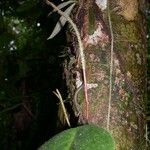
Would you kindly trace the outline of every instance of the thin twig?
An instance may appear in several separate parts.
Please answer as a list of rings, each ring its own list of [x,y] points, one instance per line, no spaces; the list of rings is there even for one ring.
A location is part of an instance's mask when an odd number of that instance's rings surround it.
[[[111,41],[111,45],[110,58],[110,69],[109,84],[109,94],[108,103],[108,107],[107,122],[107,130],[109,130],[110,122],[110,116],[111,108],[112,94],[112,82],[113,68],[113,60],[114,46],[114,38],[112,26],[111,15],[110,13],[109,2],[110,4],[109,0],[107,2],[108,17],[109,26],[110,30]]]
[[[68,117],[67,112],[64,105],[62,97],[58,89],[56,89],[56,92],[53,92],[58,98],[60,101],[64,115],[67,123],[69,127],[71,127],[70,122]]]
[[[85,65],[86,67],[85,63],[86,65],[85,59],[84,50],[80,34],[78,29],[76,25],[72,20],[71,18],[58,8],[58,7],[48,0],[46,0],[46,3],[55,9],[61,16],[65,17],[66,20],[70,23],[74,30],[77,37],[78,42],[79,46],[79,51],[81,59],[81,63],[82,67],[83,75],[84,91],[85,97],[86,113],[86,119],[88,122],[88,116],[89,116],[88,114],[89,110],[88,106],[89,108],[89,104],[87,90],[87,84],[86,73],[86,69]]]

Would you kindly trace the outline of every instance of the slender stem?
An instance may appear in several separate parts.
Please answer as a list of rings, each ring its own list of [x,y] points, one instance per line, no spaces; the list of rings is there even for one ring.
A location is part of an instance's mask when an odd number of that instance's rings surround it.
[[[114,46],[114,38],[112,26],[111,16],[110,11],[109,4],[109,0],[107,2],[108,17],[109,26],[110,30],[111,40],[111,44],[110,59],[110,69],[109,84],[109,94],[108,103],[108,107],[107,122],[107,130],[109,130],[110,122],[111,105],[112,97],[112,82],[113,68],[113,60]]]
[[[85,63],[86,65],[85,59],[84,50],[80,34],[78,29],[76,25],[72,20],[71,18],[58,8],[58,7],[48,0],[46,0],[46,3],[55,9],[61,16],[65,17],[67,21],[71,24],[74,30],[77,37],[78,42],[79,46],[79,51],[81,59],[81,62],[83,74],[84,90],[85,99],[86,113],[86,119],[88,122],[88,117],[89,115],[88,116],[89,107],[88,109],[89,105],[87,90],[87,85],[86,72],[85,65],[86,67]]]
[[[56,92],[53,92],[58,98],[60,101],[62,107],[62,111],[63,110],[66,121],[69,127],[71,127],[71,125],[69,121],[69,116],[68,118],[67,112],[64,105],[62,97],[58,89],[56,89]]]

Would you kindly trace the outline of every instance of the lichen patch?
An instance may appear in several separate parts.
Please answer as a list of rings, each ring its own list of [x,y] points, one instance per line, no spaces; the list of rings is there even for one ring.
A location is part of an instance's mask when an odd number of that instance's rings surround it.
[[[96,0],[95,2],[102,11],[106,9],[107,7],[107,1],[109,0]]]
[[[101,44],[103,47],[107,41],[108,42],[109,37],[107,36],[109,35],[104,34],[102,30],[103,28],[103,27],[100,22],[99,24],[98,22],[97,27],[97,28],[92,35],[86,35],[83,41],[84,41],[85,47],[89,46],[87,45],[92,45],[97,46],[95,45]]]

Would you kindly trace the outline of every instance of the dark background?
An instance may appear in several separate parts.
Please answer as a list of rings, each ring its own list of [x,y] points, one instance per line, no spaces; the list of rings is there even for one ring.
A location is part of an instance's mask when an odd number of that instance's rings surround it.
[[[62,65],[67,56],[59,57],[66,49],[66,39],[65,32],[66,26],[53,40],[47,40],[59,18],[59,14],[55,13],[48,17],[47,15],[52,9],[45,4],[43,0],[1,0],[0,3],[0,149],[5,150],[30,149],[34,150],[45,141],[58,132],[59,132],[58,123],[57,113],[58,107],[58,99],[53,93],[57,88],[65,93],[61,94],[66,96],[66,91],[64,79],[62,78],[63,69]]]
[[[58,125],[58,117],[57,113],[59,104],[57,97],[52,93],[57,88],[64,93],[61,93],[64,98],[67,96],[67,91],[64,79],[63,78],[63,61],[69,57],[66,39],[66,32],[67,26],[65,26],[58,35],[51,40],[47,40],[59,18],[59,14],[55,13],[48,17],[48,14],[52,9],[45,4],[43,0],[1,0],[0,3],[0,150],[22,150],[29,149],[33,150],[38,148],[42,143],[66,127]],[[148,28],[147,37],[148,57],[147,61],[148,68],[150,68],[150,16],[149,4],[148,3],[145,11],[145,15],[147,19],[147,30]],[[148,71],[148,95],[147,116],[150,116],[150,69]],[[55,1],[56,4],[62,1]],[[150,127],[150,122],[148,122],[148,127]]]

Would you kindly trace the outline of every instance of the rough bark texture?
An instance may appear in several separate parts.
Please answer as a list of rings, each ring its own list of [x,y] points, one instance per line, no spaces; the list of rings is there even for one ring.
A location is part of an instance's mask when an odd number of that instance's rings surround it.
[[[132,0],[115,0],[109,2],[110,10],[108,10],[107,5],[101,3],[101,1],[87,0],[83,0],[80,4],[76,11],[76,15],[74,18],[80,30],[83,44],[84,44],[86,61],[86,70],[89,87],[88,91],[89,103],[89,116],[88,123],[92,123],[105,128],[107,123],[108,113],[109,80],[110,72],[110,54],[111,40],[110,29],[108,21],[108,11],[110,11],[114,40],[114,60],[112,82],[113,80],[112,96],[110,114],[110,131],[114,136],[116,144],[116,150],[142,150],[146,149],[144,136],[145,132],[145,112],[146,74],[146,46],[145,38],[146,30],[143,9],[144,5],[144,1]],[[71,97],[73,98],[75,90],[82,79],[81,72],[75,71],[75,76],[71,73],[73,75],[68,75],[68,87],[70,87]],[[79,117],[79,121],[83,121],[84,109],[84,97],[83,92],[79,92],[77,101],[81,107]],[[72,64],[76,64],[75,68],[79,68],[80,65],[77,48],[78,49],[76,40],[74,40],[75,46],[74,45],[76,56],[72,63],[69,64],[72,69]],[[76,111],[75,106],[73,111]]]

